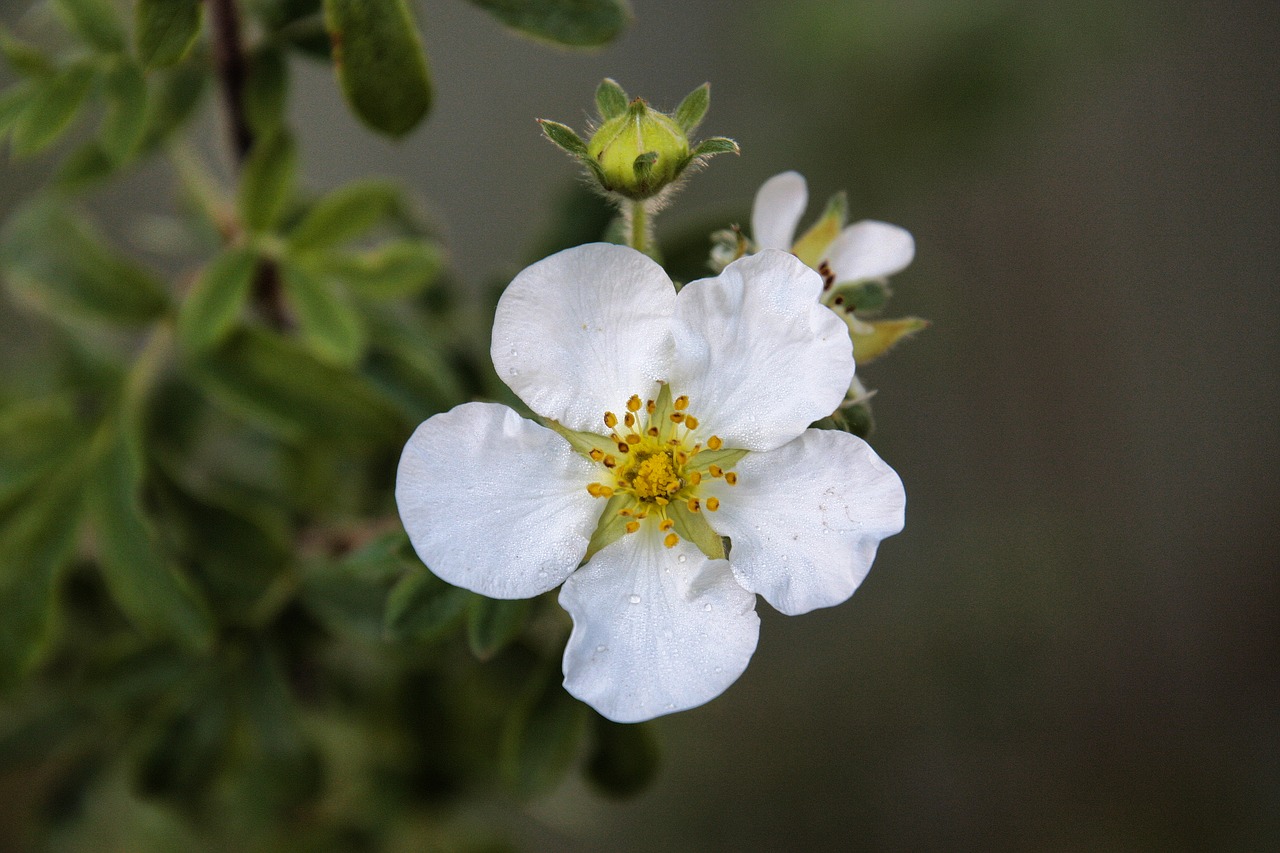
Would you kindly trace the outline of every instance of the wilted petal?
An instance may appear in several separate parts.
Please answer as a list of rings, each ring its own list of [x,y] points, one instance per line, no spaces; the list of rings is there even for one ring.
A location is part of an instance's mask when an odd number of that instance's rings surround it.
[[[709,560],[695,547],[682,541],[669,550],[652,524],[608,546],[565,582],[558,599],[575,623],[564,656],[565,689],[616,722],[636,722],[701,705],[723,692],[745,669],[758,641],[759,619],[754,610],[755,596],[740,588],[724,560]]]
[[[556,587],[579,565],[604,504],[585,491],[598,468],[571,450],[567,442],[553,432],[521,417],[504,405],[468,402],[421,424],[404,448],[397,475],[396,498],[401,518],[418,555],[436,575],[453,584],[493,598],[528,598]]]
[[[713,521],[716,530],[731,539],[729,558],[735,575],[744,587],[763,596],[775,609],[792,616],[846,601],[866,576],[881,540],[903,529],[905,494],[899,476],[862,440],[847,433],[810,429],[794,441],[770,452],[749,454],[736,465],[737,485],[714,479],[705,488],[721,500]]]
[[[759,248],[772,248],[789,251],[800,219],[808,203],[806,180],[798,172],[788,171],[772,177],[761,186],[756,195],[753,206],[751,223],[753,239]]]
[[[850,282],[886,278],[899,272],[910,264],[914,256],[914,239],[908,231],[897,226],[873,220],[865,220],[849,226],[841,232],[829,249],[827,259],[838,282]]]
[[[786,252],[767,250],[732,263],[717,277],[688,283],[678,296],[673,326],[676,353],[670,381],[674,393],[688,395],[691,409],[709,433],[719,434],[727,447],[755,450],[771,450],[800,435],[809,424],[832,413],[840,403],[854,373],[852,346],[844,324],[836,314],[818,302],[823,283],[817,273]]]
[[[671,353],[670,320],[675,301],[674,287],[660,266],[642,253],[623,246],[599,243],[570,248],[531,265],[516,276],[498,302],[493,329],[491,355],[499,377],[535,412],[575,430],[606,432],[601,420],[606,410],[620,412],[631,394],[649,395],[666,372]]]

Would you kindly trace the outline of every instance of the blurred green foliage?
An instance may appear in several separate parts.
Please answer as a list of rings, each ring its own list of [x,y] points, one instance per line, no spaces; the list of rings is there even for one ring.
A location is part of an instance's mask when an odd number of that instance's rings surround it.
[[[24,360],[43,369],[0,378],[0,791],[17,790],[0,825],[0,844],[66,850],[505,850],[489,829],[452,818],[450,809],[468,797],[538,796],[590,757],[588,776],[610,793],[632,793],[654,775],[650,740],[618,732],[561,690],[557,663],[569,623],[550,601],[494,602],[444,584],[418,562],[396,520],[391,495],[395,459],[414,425],[432,414],[493,390],[495,381],[478,349],[488,325],[452,300],[446,251],[398,186],[366,179],[317,197],[300,188],[302,168],[286,120],[290,53],[331,61],[353,111],[375,130],[397,136],[414,128],[429,108],[430,89],[417,25],[405,2],[137,0],[130,14],[111,0],[59,0],[30,10],[31,34],[0,30],[0,51],[19,80],[0,94],[0,137],[15,158],[51,154],[50,184],[21,206],[0,229],[0,268],[6,293],[38,331]],[[178,254],[163,271],[119,248],[82,213],[75,195],[154,158],[167,161],[183,209]],[[627,18],[621,2],[478,2],[510,27],[574,46],[597,44],[615,36]],[[231,117],[238,175],[224,184],[184,136],[208,89],[216,89]]]

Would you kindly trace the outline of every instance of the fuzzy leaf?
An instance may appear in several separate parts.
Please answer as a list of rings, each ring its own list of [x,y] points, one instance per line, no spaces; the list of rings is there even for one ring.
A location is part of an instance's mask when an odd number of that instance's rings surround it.
[[[149,152],[185,123],[195,112],[201,103],[208,77],[198,65],[190,63],[150,75],[154,82],[149,94],[147,115],[141,148]]]
[[[361,236],[373,228],[395,211],[399,204],[399,190],[395,185],[384,181],[361,181],[342,187],[319,200],[289,236],[289,252],[296,254],[339,245]]]
[[[470,0],[473,4],[487,11],[507,26],[525,35],[567,46],[578,47],[594,47],[608,43],[616,37],[630,20],[630,10],[624,0]]]
[[[204,650],[212,640],[213,625],[205,606],[184,575],[161,554],[154,531],[142,508],[140,497],[143,468],[142,455],[138,440],[121,417],[117,435],[106,450],[95,474],[85,486],[97,535],[100,568],[112,596],[133,624],[147,635],[175,638],[191,649]]]
[[[101,51],[111,53],[124,51],[125,45],[125,34],[121,20],[110,0],[55,0],[55,4],[69,24],[86,42]]]
[[[43,76],[53,73],[54,66],[48,57],[40,50],[14,36],[7,28],[0,26],[0,53],[13,70],[24,76]]]
[[[251,55],[245,87],[245,108],[247,121],[257,136],[271,136],[279,132],[284,125],[289,86],[288,69],[283,51],[271,45],[260,47]]]
[[[234,332],[222,346],[193,361],[191,367],[200,385],[228,408],[287,437],[315,436],[366,443],[402,439],[403,428],[392,405],[356,374],[318,359],[299,344],[257,329],[244,329]]]
[[[467,639],[472,652],[479,660],[489,660],[518,636],[523,629],[532,608],[532,599],[500,600],[474,595],[470,604],[467,615]]]
[[[70,397],[60,396],[21,402],[0,412],[0,506],[27,489],[42,481],[72,453],[75,446],[85,435]]]
[[[589,712],[587,707],[566,693],[559,682],[558,671],[550,671],[539,675],[515,711],[509,715],[504,725],[501,744],[501,768],[507,784],[518,797],[530,798],[550,791],[563,779],[577,755],[579,745],[586,730]]]
[[[549,140],[566,152],[575,157],[589,159],[587,145],[572,128],[554,121],[539,119],[538,122],[543,132]]]
[[[444,582],[424,568],[406,574],[395,586],[388,597],[384,628],[387,639],[398,642],[429,643],[439,639],[460,623],[471,597],[467,591]]]
[[[142,324],[160,315],[168,305],[163,286],[146,271],[107,248],[85,222],[50,203],[39,203],[28,208],[12,218],[0,236],[0,259],[8,285],[32,304],[55,316],[67,314],[82,318],[131,325]]]
[[[19,157],[34,155],[52,144],[65,132],[81,109],[93,81],[93,73],[85,67],[71,67],[47,79],[39,80],[21,115],[14,121],[11,140],[14,154]]]
[[[281,268],[285,291],[297,315],[302,336],[316,354],[325,360],[348,366],[355,364],[362,354],[365,344],[365,334],[359,317],[331,281],[308,272],[296,265],[288,264]]]
[[[438,245],[417,240],[404,240],[389,243],[359,254],[326,253],[308,261],[318,270],[340,280],[359,295],[374,299],[393,299],[414,296],[436,281],[444,269],[444,254]]]
[[[628,97],[624,89],[615,81],[610,78],[605,78],[598,86],[595,95],[595,99],[598,113],[601,119],[606,121],[625,113],[628,105]]]
[[[217,345],[230,333],[241,310],[247,300],[257,265],[257,254],[247,248],[231,248],[214,258],[186,297],[180,310],[177,327],[178,339],[193,352],[199,352]]]
[[[239,197],[239,208],[246,225],[252,230],[263,231],[271,229],[277,222],[293,189],[297,167],[297,152],[292,139],[286,132],[280,132],[259,140],[253,147],[243,173]]]
[[[684,98],[677,108],[673,116],[674,120],[687,134],[691,134],[701,123],[710,105],[710,83],[704,83]]]
[[[134,13],[136,46],[139,59],[148,68],[167,67],[178,63],[188,52],[200,33],[203,4],[200,0],[136,0]]]
[[[124,64],[108,76],[106,82],[106,96],[108,108],[99,137],[102,150],[111,162],[118,164],[128,160],[138,148],[145,126],[148,102],[146,81],[140,70],[132,64]]]
[[[325,23],[333,46],[333,62],[340,86],[355,114],[373,130],[392,137],[402,137],[416,126],[431,108],[432,86],[420,35],[405,0],[324,0]]]
[[[723,137],[711,137],[698,143],[691,153],[692,158],[708,157],[724,153],[740,153],[739,145],[734,140]]]

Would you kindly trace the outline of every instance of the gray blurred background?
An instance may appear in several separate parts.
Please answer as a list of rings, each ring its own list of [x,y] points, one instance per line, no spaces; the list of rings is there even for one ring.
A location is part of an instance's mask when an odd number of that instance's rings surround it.
[[[872,442],[905,480],[909,500],[906,532],[886,542],[868,580],[847,605],[797,618],[778,617],[762,601],[761,645],[743,679],[712,704],[661,721],[665,765],[657,786],[631,802],[607,802],[575,782],[530,807],[494,800],[471,817],[508,825],[529,850],[1280,850],[1280,589],[1277,526],[1277,288],[1280,283],[1280,6],[1274,2],[1003,2],[999,0],[633,0],[637,21],[614,47],[575,55],[517,39],[459,0],[418,3],[438,91],[429,125],[398,146],[374,138],[348,116],[325,69],[298,61],[293,119],[301,134],[308,185],[320,190],[366,174],[400,177],[445,225],[462,279],[477,286],[518,269],[550,220],[549,203],[576,180],[572,163],[538,134],[535,116],[583,126],[597,81],[607,75],[662,108],[709,79],[714,99],[703,133],[738,138],[743,157],[717,159],[658,221],[662,237],[747,220],[754,189],[771,174],[794,167],[809,177],[813,216],[832,191],[849,190],[852,216],[901,223],[917,236],[917,262],[897,279],[891,314],[921,314],[935,325],[866,371],[880,427]],[[159,167],[96,199],[101,212],[119,211],[153,196],[167,176]],[[0,168],[0,206],[7,210],[41,178],[39,163]]]

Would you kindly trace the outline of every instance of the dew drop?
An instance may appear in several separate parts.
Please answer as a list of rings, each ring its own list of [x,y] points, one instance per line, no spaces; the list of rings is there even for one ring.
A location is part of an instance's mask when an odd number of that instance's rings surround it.
[[[641,596],[633,593],[629,596],[629,600],[631,604],[639,604],[641,600]]]
[[[717,673],[722,671],[722,667],[718,666],[714,667],[714,672],[718,672]]]
[[[703,609],[706,612],[711,612],[714,606],[710,603],[705,603]]]
[[[677,557],[679,563],[685,563],[687,559],[688,558],[684,555],[682,554]]]
[[[608,650],[605,645],[599,645],[595,648],[597,653],[602,653]]]

